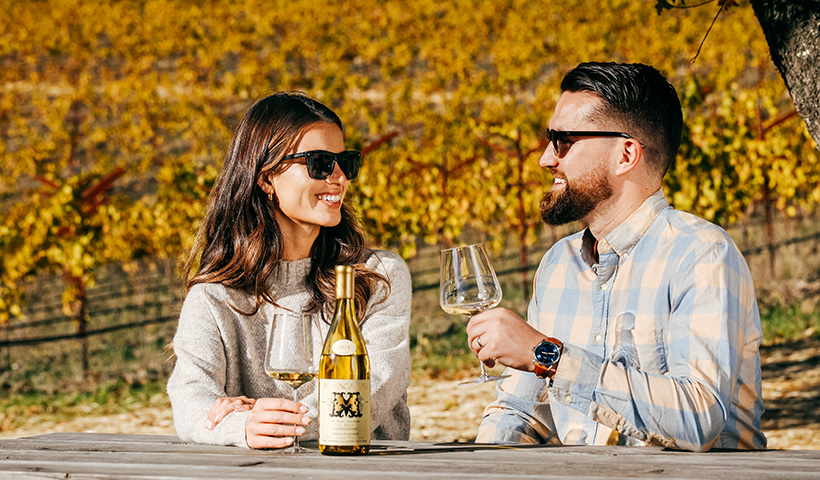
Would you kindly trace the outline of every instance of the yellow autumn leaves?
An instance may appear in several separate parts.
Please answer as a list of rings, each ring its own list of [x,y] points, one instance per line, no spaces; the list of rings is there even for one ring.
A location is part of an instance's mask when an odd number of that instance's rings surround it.
[[[651,63],[669,76],[683,100],[687,127],[682,150],[666,185],[676,205],[720,222],[736,221],[765,191],[787,212],[814,209],[820,200],[820,167],[815,149],[797,116],[771,126],[793,108],[750,7],[723,13],[695,64],[690,61],[714,15],[715,9],[673,10],[657,15],[651,3],[633,1],[417,0],[346,0],[337,2],[240,0],[199,3],[164,0],[86,2],[79,0],[27,2],[0,0],[0,75],[0,320],[19,313],[20,281],[36,272],[53,272],[92,283],[94,267],[112,261],[128,262],[141,256],[179,257],[189,245],[234,126],[251,101],[276,90],[302,90],[333,107],[345,123],[348,146],[359,149],[397,133],[367,155],[351,196],[373,241],[412,256],[417,241],[454,242],[468,227],[496,246],[511,241],[533,242],[540,227],[536,206],[549,176],[536,164],[562,75],[583,60]],[[90,205],[82,195],[118,169],[125,172]]]

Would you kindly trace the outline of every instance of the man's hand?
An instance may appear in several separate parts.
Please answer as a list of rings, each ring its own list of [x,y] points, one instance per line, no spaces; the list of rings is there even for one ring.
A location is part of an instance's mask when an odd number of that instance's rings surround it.
[[[251,448],[284,448],[293,443],[295,436],[304,434],[306,430],[302,425],[308,425],[312,419],[306,415],[308,408],[300,403],[281,398],[260,398],[255,403],[247,420],[245,428],[247,445]]]
[[[504,365],[523,371],[532,371],[533,352],[532,348],[545,338],[544,334],[533,328],[516,314],[506,308],[495,308],[483,312],[472,317],[467,326],[468,342],[471,349],[486,366],[493,367],[496,361]]]

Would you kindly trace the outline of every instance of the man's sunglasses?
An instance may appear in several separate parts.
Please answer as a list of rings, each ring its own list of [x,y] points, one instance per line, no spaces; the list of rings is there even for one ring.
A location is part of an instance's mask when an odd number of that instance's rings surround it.
[[[571,137],[584,137],[588,138],[603,137],[618,137],[630,139],[635,138],[625,133],[618,132],[598,131],[562,131],[547,129],[546,134],[547,139],[552,143],[556,153],[559,158],[563,157],[567,154],[571,147],[575,142],[569,139]],[[643,148],[645,147],[643,143],[639,142]]]
[[[283,157],[283,161],[298,159],[304,158],[310,178],[317,180],[322,180],[327,179],[333,172],[337,163],[347,180],[352,180],[357,177],[361,163],[361,152],[354,150],[348,150],[338,153],[334,153],[322,150],[313,150],[287,155]]]

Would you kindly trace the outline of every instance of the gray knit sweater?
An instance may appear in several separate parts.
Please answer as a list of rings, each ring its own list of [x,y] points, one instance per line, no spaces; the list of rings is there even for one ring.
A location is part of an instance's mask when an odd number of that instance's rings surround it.
[[[182,306],[178,328],[173,341],[176,365],[166,387],[172,404],[176,430],[181,439],[201,443],[245,446],[245,425],[249,412],[232,412],[211,430],[205,429],[207,412],[219,397],[244,395],[251,398],[278,397],[292,399],[291,387],[266,377],[263,366],[271,315],[276,308],[266,303],[255,315],[247,317],[232,309],[230,304],[245,312],[253,310],[254,300],[252,295],[217,284],[198,284],[191,288]],[[387,289],[381,281],[371,297],[361,329],[367,345],[371,370],[371,423],[373,439],[405,440],[409,438],[410,418],[406,400],[410,376],[409,340],[408,335],[412,287],[409,271],[404,261],[397,254],[377,250],[366,263],[368,269],[384,275],[390,283],[390,294],[384,302],[376,303],[387,295]],[[312,297],[306,281],[312,260],[305,259],[281,263],[272,283],[273,297],[279,306],[300,312]],[[298,400],[310,408],[308,415],[314,419],[301,439],[316,439],[318,430],[317,382],[312,381],[297,390]],[[314,331],[314,350],[318,358],[329,325],[322,323],[321,332]]]

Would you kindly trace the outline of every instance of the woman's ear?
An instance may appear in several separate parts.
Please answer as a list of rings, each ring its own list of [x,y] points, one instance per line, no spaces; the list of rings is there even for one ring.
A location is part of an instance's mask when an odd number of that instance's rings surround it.
[[[261,173],[259,177],[257,182],[262,191],[270,197],[274,194],[275,191],[273,183],[273,175],[271,174],[271,170],[266,170]]]
[[[623,143],[622,148],[620,152],[620,156],[616,170],[616,175],[622,175],[631,171],[642,161],[643,147],[640,143],[633,139],[627,139]]]

